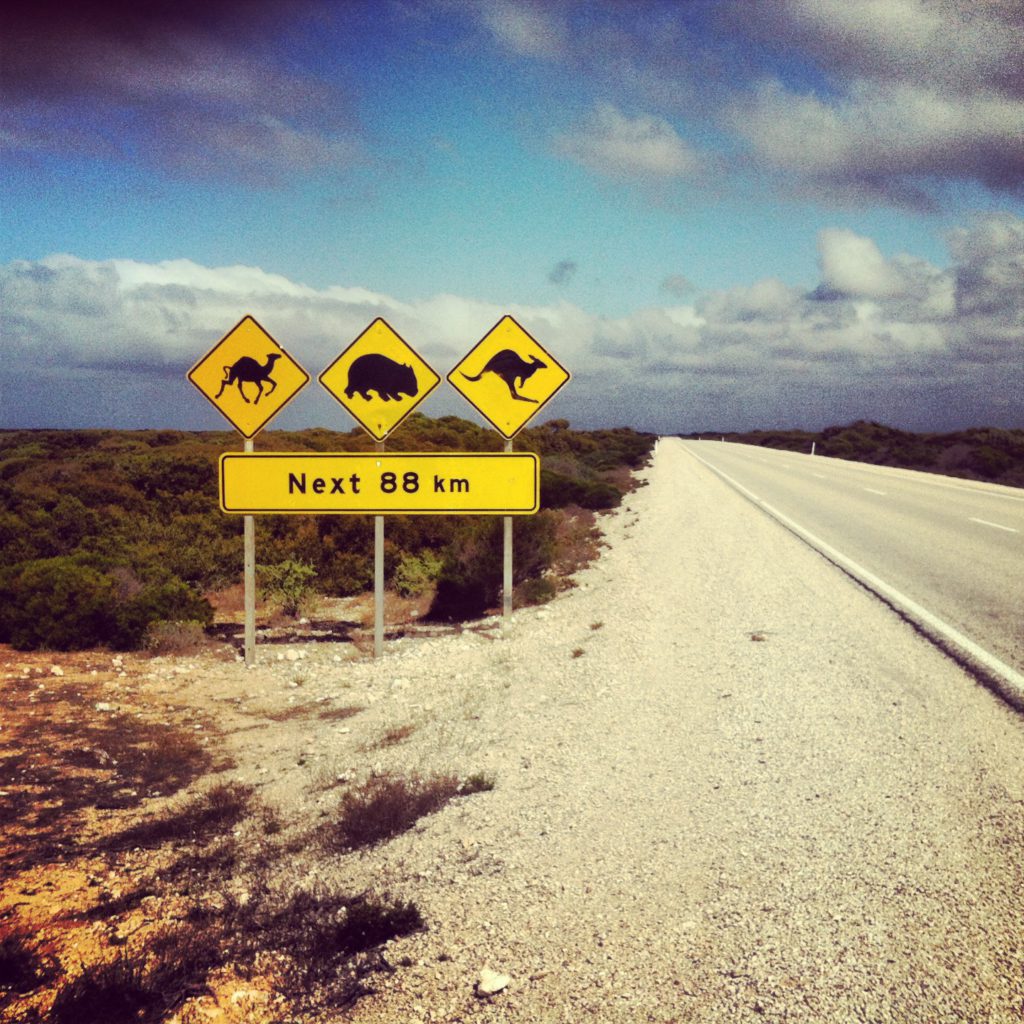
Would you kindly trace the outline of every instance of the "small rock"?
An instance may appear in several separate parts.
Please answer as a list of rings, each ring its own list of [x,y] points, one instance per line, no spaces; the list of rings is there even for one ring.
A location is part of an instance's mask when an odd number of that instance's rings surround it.
[[[114,706],[106,702],[99,702],[95,704],[95,710],[98,712],[111,712],[114,710]]]
[[[50,669],[51,675],[59,677],[64,675],[64,670],[58,665],[52,665]]]
[[[285,658],[290,662],[296,662],[299,658],[299,653],[294,650],[288,650],[285,654]]]
[[[486,997],[496,994],[506,988],[511,983],[511,977],[485,968],[481,971],[475,987],[475,992],[478,997]]]

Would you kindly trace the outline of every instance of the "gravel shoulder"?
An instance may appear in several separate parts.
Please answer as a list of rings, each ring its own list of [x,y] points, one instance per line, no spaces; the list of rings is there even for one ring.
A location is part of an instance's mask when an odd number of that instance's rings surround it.
[[[353,1009],[352,1021],[782,1021],[1018,1021],[1024,1012],[1024,730],[1020,719],[863,590],[732,492],[671,440],[662,441],[644,487],[605,526],[610,549],[579,578],[579,588],[546,608],[518,613],[512,637],[478,634],[394,645],[384,663],[352,665],[348,684],[382,696],[372,710],[384,722],[417,724],[409,742],[381,753],[376,769],[487,771],[498,781],[495,791],[456,802],[406,835],[340,866],[346,877],[419,903],[430,930],[392,943],[387,958],[411,961]],[[482,1001],[472,985],[485,965],[512,978],[503,992]],[[358,756],[339,744],[333,764],[358,771]]]

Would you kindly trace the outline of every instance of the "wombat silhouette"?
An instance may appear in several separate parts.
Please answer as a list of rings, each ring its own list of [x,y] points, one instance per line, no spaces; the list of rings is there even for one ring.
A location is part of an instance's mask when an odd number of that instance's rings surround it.
[[[243,356],[230,366],[224,366],[224,377],[215,399],[219,399],[225,388],[234,383],[237,384],[240,395],[247,404],[250,400],[244,395],[243,382],[256,383],[257,393],[255,400],[250,404],[257,404],[263,394],[263,382],[269,383],[270,387],[267,393],[272,393],[276,388],[276,382],[269,377],[275,363],[281,356],[277,353],[271,353],[266,358],[266,362],[261,365],[257,360],[247,356]]]
[[[502,379],[507,386],[513,399],[538,404],[538,400],[519,394],[516,390],[517,386],[521,388],[528,379],[539,370],[547,368],[547,364],[531,355],[529,363],[512,349],[504,349],[494,354],[478,375],[473,376],[462,372],[462,376],[471,381],[479,381],[485,373],[493,373]]]
[[[368,353],[355,359],[350,366],[348,372],[348,382],[345,391],[345,396],[351,399],[356,392],[365,400],[370,400],[370,393],[374,391],[383,401],[397,400],[403,396],[414,396],[419,392],[414,369],[409,364],[400,364],[379,353]]]

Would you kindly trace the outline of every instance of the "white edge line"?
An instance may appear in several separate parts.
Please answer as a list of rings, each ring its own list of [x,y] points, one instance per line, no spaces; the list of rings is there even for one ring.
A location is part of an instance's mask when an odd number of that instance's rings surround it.
[[[999,694],[1018,710],[1024,710],[1024,676],[926,609],[774,508],[762,499],[757,498],[744,486],[691,451],[690,454],[767,512],[780,523],[803,539],[827,558],[884,599],[918,626],[933,640],[938,639],[955,648],[955,652],[986,680],[994,684]]]
[[[974,517],[968,517],[969,521],[984,525],[1008,532],[1013,533],[1019,533],[1017,529],[1009,527],[982,519]]]

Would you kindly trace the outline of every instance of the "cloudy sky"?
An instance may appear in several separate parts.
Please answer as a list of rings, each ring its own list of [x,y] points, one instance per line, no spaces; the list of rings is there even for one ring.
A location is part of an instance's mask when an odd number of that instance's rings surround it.
[[[819,427],[865,417],[916,430],[1024,425],[1024,6],[1019,0],[697,0],[684,3],[420,0],[32,0],[0,13],[0,147],[0,426],[222,427],[218,413],[186,382],[185,371],[245,314],[252,314],[314,377],[377,316],[382,316],[443,376],[505,312],[513,315],[575,375],[539,417],[564,416],[580,427],[628,425],[665,432],[754,427]],[[313,382],[272,425],[350,427],[354,421]],[[427,414],[474,413],[446,384],[423,403]]]

